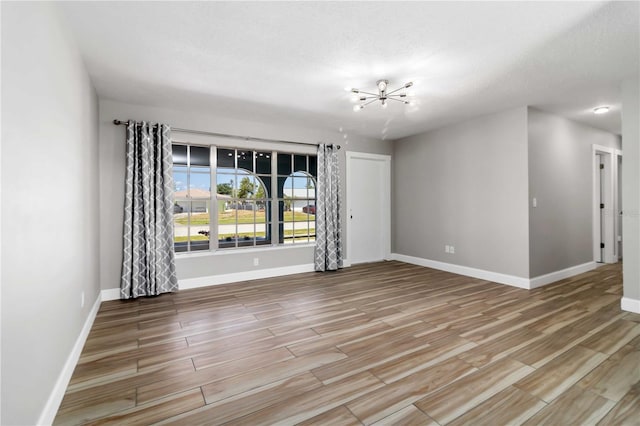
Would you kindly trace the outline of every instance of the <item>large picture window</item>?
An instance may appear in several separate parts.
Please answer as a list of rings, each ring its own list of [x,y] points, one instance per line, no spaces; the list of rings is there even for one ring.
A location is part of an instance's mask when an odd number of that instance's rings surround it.
[[[260,151],[236,148],[174,144],[173,149],[175,190],[174,195],[174,240],[176,252],[183,252],[285,244],[309,243],[315,241],[315,192],[317,160],[315,155],[307,155],[264,150]],[[215,192],[211,191],[213,185]]]

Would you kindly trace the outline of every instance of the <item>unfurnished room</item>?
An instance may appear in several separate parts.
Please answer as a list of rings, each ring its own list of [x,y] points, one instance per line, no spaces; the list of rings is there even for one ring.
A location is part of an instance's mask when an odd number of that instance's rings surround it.
[[[0,425],[37,425],[617,425],[640,426],[640,1],[413,1],[42,1],[1,1],[0,286],[1,314]]]

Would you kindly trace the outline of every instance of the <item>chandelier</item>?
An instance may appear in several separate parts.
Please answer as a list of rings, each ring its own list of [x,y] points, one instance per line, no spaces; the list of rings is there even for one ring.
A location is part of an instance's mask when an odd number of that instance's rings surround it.
[[[353,107],[354,111],[358,111],[362,109],[366,106],[380,100],[382,108],[386,108],[389,100],[410,104],[406,93],[396,93],[402,90],[411,87],[413,83],[409,82],[397,89],[388,92],[388,80],[378,80],[377,85],[378,93],[372,93],[353,88],[349,90],[355,94],[359,95],[358,100],[359,103]]]

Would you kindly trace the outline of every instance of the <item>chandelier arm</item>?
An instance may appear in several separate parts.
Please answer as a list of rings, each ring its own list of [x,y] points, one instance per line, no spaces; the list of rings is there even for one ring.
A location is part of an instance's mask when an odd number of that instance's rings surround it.
[[[358,93],[362,93],[364,94],[373,96],[377,97],[380,95],[373,93],[367,92],[359,90],[360,91],[356,92],[356,93],[360,94]]]
[[[387,100],[392,100],[403,103],[407,104],[406,103],[408,102],[400,99],[397,99],[392,97],[388,97],[390,98],[387,98]]]
[[[404,89],[407,87],[403,86],[401,87],[389,92],[387,92],[387,95],[389,95]]]
[[[364,108],[366,106],[379,100],[379,99],[375,98],[377,99],[373,99],[368,102],[361,104],[361,108]]]

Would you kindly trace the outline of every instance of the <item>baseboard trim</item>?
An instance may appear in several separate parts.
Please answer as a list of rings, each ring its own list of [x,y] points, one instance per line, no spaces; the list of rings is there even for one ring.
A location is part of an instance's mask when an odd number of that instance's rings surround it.
[[[51,425],[54,420],[61,403],[74,370],[76,366],[87,338],[95,319],[101,303],[101,294],[99,294],[96,300],[74,345],[66,361],[53,389],[41,414],[38,421],[38,425]]]
[[[392,259],[408,263],[477,278],[525,289],[533,289],[598,268],[597,262],[589,262],[564,269],[547,274],[532,278],[525,278],[504,274],[464,266],[394,253],[392,253]]]
[[[263,269],[258,270],[208,276],[178,280],[179,290],[191,289],[238,282],[266,278],[309,272],[314,272],[314,264],[303,264],[303,265]],[[101,291],[101,301],[120,300],[120,288],[106,289]]]
[[[529,279],[511,275],[504,274],[463,266],[421,258],[394,253],[393,252],[390,258],[403,262],[431,268],[490,281],[525,289],[529,289]]]
[[[621,308],[622,310],[638,314],[640,314],[640,300],[626,297],[622,297],[621,302]]]
[[[111,289],[106,289],[101,291],[101,300],[103,301],[107,301],[116,300],[120,299],[120,288],[113,288]]]
[[[263,269],[258,270],[201,277],[178,280],[179,290],[190,289],[223,284],[281,276],[301,273],[314,272],[314,264],[303,264],[292,266]]]
[[[598,267],[598,263],[592,261],[550,273],[532,278],[530,280],[529,288],[533,289],[564,279],[583,273],[590,271]]]

